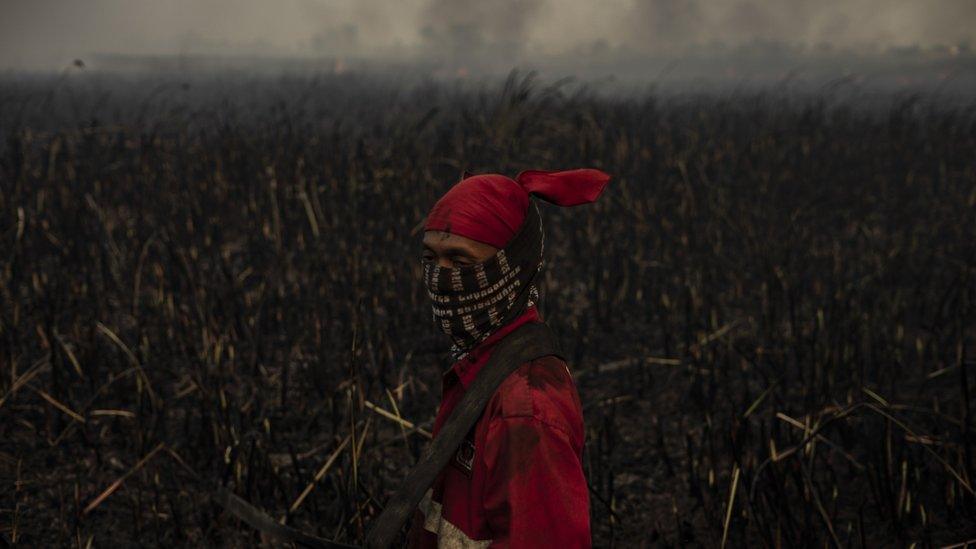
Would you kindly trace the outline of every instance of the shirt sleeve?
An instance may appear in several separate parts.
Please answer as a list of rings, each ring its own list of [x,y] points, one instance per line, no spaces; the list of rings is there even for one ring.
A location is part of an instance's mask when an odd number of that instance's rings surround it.
[[[487,521],[493,540],[491,547],[521,548],[528,547],[556,547],[566,549],[591,546],[587,487],[578,452],[574,449],[567,432],[557,426],[550,425],[534,417],[507,417],[495,419],[489,427],[485,441],[486,481],[483,501]]]

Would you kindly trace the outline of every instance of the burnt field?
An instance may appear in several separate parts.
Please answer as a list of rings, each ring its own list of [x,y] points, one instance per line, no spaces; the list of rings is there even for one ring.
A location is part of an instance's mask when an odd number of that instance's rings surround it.
[[[830,91],[608,97],[571,84],[546,85],[521,74],[483,88],[419,82],[402,87],[358,76],[194,79],[73,75],[5,78],[0,89],[0,546],[241,546],[261,544],[261,537],[210,500],[209,485],[223,485],[289,524],[329,538],[357,542],[424,447],[440,394],[439,373],[448,366],[446,338],[434,330],[420,280],[420,224],[434,200],[466,171],[514,174],[523,169],[601,168],[615,177],[598,203],[569,211],[542,207],[547,232],[542,314],[559,335],[584,403],[593,536],[595,546],[930,546],[976,539],[976,441],[973,437],[976,374],[976,102],[947,104],[925,96],[839,98]]]

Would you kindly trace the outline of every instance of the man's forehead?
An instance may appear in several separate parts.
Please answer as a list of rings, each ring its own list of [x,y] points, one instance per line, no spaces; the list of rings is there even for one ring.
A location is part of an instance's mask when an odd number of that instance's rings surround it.
[[[452,243],[449,241],[457,241],[462,239],[445,231],[433,230],[429,230],[424,232],[423,242],[425,245],[433,243],[440,244],[445,244]]]
[[[424,233],[423,245],[440,253],[462,252],[471,255],[483,255],[493,253],[498,250],[487,244],[481,243],[463,236],[450,233],[446,231],[429,230]]]

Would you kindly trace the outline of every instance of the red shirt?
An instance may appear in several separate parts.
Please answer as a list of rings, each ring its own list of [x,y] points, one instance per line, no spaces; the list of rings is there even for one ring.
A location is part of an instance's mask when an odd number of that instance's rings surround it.
[[[489,401],[484,412],[450,463],[439,476],[419,506],[409,538],[411,547],[557,547],[564,549],[590,546],[588,493],[581,462],[584,433],[579,397],[566,363],[555,356],[547,356],[524,364],[505,380]],[[432,430],[435,436],[489,357],[496,342],[525,322],[541,321],[535,308],[531,307],[520,317],[497,332],[451,367],[444,375],[442,403]]]

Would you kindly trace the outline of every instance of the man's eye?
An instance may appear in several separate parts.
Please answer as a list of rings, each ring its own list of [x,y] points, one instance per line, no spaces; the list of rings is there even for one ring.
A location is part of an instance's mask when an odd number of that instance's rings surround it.
[[[472,259],[465,256],[455,256],[451,258],[451,259],[454,264],[458,266],[468,266],[474,264],[474,262]]]

